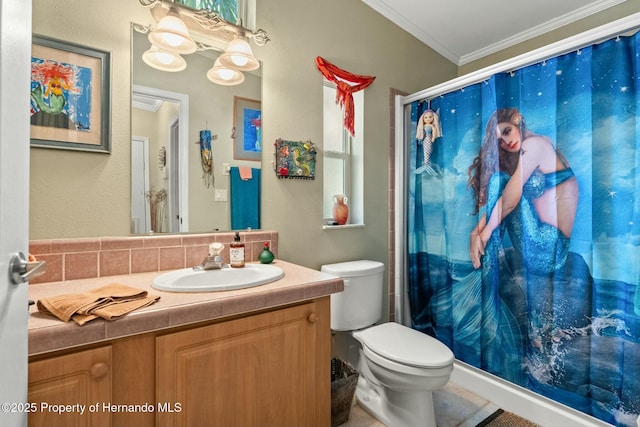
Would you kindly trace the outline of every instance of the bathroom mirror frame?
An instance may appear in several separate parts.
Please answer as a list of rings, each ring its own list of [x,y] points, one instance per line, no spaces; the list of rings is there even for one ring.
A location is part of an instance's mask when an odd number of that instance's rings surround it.
[[[169,193],[166,222],[170,224],[178,216],[182,223],[178,226],[168,226],[153,231],[165,234],[231,231],[230,179],[227,171],[230,166],[262,167],[262,159],[239,159],[235,157],[235,142],[233,133],[234,119],[234,99],[238,97],[262,101],[262,66],[254,72],[245,72],[245,80],[242,84],[230,87],[217,85],[206,78],[206,73],[221,53],[215,49],[204,49],[185,56],[188,66],[183,72],[172,73],[155,70],[144,63],[141,58],[142,54],[150,45],[145,34],[135,29],[140,26],[133,21],[131,25],[131,91],[132,97],[131,122],[131,136],[145,136],[136,124],[133,96],[155,97],[172,102],[179,100],[179,94],[183,94],[188,98],[181,105],[190,104],[182,113],[180,131],[181,137],[179,159],[179,208],[170,208],[173,199]],[[198,133],[201,129],[209,129],[212,135],[211,146],[213,161],[213,170],[210,183],[203,179]],[[150,165],[154,167],[157,150],[150,150]],[[170,188],[157,181],[155,190],[166,189],[170,194]],[[171,163],[172,157],[167,144],[167,162]],[[158,125],[157,130],[164,132],[162,125]],[[261,164],[256,166],[256,160]],[[134,197],[132,193],[132,207]]]

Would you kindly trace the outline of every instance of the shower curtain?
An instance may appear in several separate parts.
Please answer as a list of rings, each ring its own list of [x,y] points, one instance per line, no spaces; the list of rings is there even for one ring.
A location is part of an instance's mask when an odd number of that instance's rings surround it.
[[[640,120],[640,35],[620,36],[510,72],[500,73],[466,87],[405,106],[407,124],[406,148],[409,158],[407,215],[408,287],[412,327],[435,337],[449,346],[459,360],[614,425],[635,426],[640,407]],[[537,150],[533,142],[517,153],[515,166],[502,168],[486,154],[476,171],[487,171],[486,198],[475,213],[475,193],[468,185],[470,169],[485,141],[508,136],[493,122],[486,127],[495,111],[515,108],[521,119],[508,122],[526,138],[533,137],[538,143],[550,145],[557,172],[550,173],[541,166],[526,179],[517,206],[509,215],[498,216],[499,224],[487,241],[479,268],[474,268],[470,259],[470,239],[475,227],[500,206],[519,161]],[[570,195],[576,203],[568,206],[558,199],[558,210],[545,217],[537,210],[545,193],[551,191],[555,197],[568,197],[565,188],[579,189]],[[429,108],[439,120],[439,132],[416,132],[423,113]],[[574,218],[570,235],[560,232],[554,218]]]

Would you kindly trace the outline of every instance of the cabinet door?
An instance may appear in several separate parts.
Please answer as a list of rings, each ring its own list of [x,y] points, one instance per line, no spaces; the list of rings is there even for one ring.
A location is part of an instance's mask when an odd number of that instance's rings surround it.
[[[111,416],[109,411],[103,411],[102,402],[108,403],[112,401],[111,383],[111,345],[29,363],[28,372],[29,377],[28,394],[28,401],[34,404],[36,410],[28,413],[28,426],[35,426],[51,427],[60,426],[69,427],[78,426],[111,426]],[[100,404],[91,408],[92,404]],[[68,405],[63,407],[55,405]]]
[[[329,405],[324,390],[330,388],[329,361],[328,349],[323,338],[318,342],[318,334],[326,325],[326,333],[330,333],[328,323],[324,322],[329,312],[319,314],[316,301],[306,304],[158,337],[156,343],[156,392],[159,408],[164,404],[166,409],[156,412],[157,426],[317,426],[325,423],[326,419],[323,409]],[[325,373],[324,369],[317,370],[318,363],[327,365],[326,382],[318,376],[318,372]],[[325,304],[319,304],[323,311]]]

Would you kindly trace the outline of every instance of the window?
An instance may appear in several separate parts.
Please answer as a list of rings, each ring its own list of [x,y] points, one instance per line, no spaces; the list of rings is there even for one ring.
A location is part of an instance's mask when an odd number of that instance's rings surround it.
[[[354,93],[355,115],[355,137],[350,135],[343,125],[343,111],[336,102],[336,89],[333,83],[325,81],[323,91],[323,212],[323,216],[326,225],[333,217],[334,195],[344,194],[348,197],[349,217],[348,224],[363,224],[363,148],[362,140],[363,128],[363,91]]]
[[[235,24],[235,23],[239,22],[239,13],[238,0],[176,0],[176,2],[197,10],[206,9],[216,11],[224,19],[228,22]]]
[[[199,10],[206,9],[216,11],[225,20],[230,23],[237,25],[241,25],[246,28],[255,29],[255,0],[174,0],[177,2],[193,9]]]

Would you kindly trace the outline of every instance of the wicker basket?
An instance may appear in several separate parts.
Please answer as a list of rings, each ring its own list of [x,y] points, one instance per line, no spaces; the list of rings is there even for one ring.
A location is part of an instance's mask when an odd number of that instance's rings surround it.
[[[352,406],[353,398],[359,375],[358,372],[347,363],[334,357],[331,361],[331,423],[332,427],[338,426],[348,421],[350,411]]]

